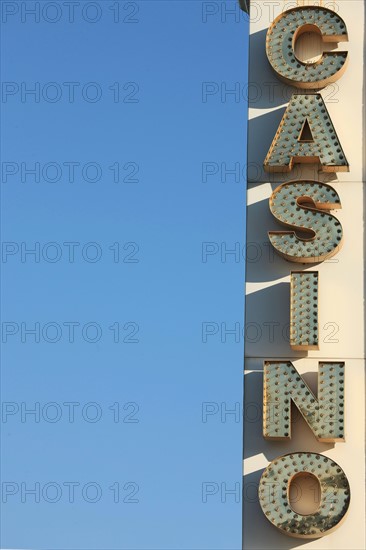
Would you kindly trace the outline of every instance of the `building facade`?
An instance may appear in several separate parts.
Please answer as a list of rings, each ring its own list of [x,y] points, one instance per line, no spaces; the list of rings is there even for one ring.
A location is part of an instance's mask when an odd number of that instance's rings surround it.
[[[324,548],[357,550],[365,548],[365,325],[364,289],[365,135],[365,6],[364,0],[310,1],[259,0],[255,2],[240,2],[242,9],[249,9],[250,19],[247,216],[244,429],[243,542],[245,550],[257,549]]]

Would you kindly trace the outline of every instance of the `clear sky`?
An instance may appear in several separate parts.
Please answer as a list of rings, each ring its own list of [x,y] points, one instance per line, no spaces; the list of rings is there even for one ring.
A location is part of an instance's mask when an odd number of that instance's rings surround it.
[[[103,2],[2,2],[2,242],[2,517],[1,548],[47,549],[240,549],[241,541],[242,424],[243,314],[245,203],[247,24],[241,11],[231,15],[225,12],[236,8],[236,2],[164,1]]]

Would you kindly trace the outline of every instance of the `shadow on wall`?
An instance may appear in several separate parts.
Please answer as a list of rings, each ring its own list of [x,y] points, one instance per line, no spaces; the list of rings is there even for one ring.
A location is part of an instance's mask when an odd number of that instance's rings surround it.
[[[290,283],[282,282],[267,287],[252,293],[246,296],[246,313],[248,321],[246,324],[245,338],[246,357],[284,357],[301,358],[309,356],[307,351],[295,351],[290,348]],[[288,275],[288,271],[284,274]]]
[[[248,372],[245,376],[244,443],[244,460],[259,455],[263,455],[268,463],[280,456],[288,453],[305,451],[309,452],[322,453],[334,447],[334,444],[318,442],[296,407],[292,406],[292,436],[290,441],[266,441],[262,435],[262,410],[263,370]],[[243,523],[243,538],[244,548],[258,549],[279,548],[288,550],[309,542],[305,539],[298,539],[284,535],[270,524],[263,513],[258,500],[258,491],[259,481],[264,469],[260,469],[244,475],[243,480],[243,504],[244,508]],[[316,394],[318,376],[316,372],[308,372],[302,376]]]
[[[248,182],[253,186],[255,183],[259,184],[267,178],[267,182],[270,179],[277,181],[278,173],[271,176],[265,173],[263,167],[263,163],[279,125],[286,108],[280,108],[256,117],[249,120],[248,125],[248,158],[251,159],[251,165],[254,161],[259,168],[248,167]]]
[[[247,207],[247,233],[246,256],[247,265],[246,270],[246,282],[264,282],[275,281],[287,276],[293,268],[291,264],[275,252],[268,238],[268,230],[282,230],[285,228],[279,224],[271,213],[269,207],[269,200],[265,199],[252,204]],[[250,313],[247,319],[251,319]]]

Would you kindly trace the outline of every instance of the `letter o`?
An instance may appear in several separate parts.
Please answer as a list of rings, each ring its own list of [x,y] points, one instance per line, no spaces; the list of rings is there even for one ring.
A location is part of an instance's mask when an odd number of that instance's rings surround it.
[[[283,533],[292,537],[308,539],[319,538],[329,534],[335,530],[346,516],[350,502],[350,486],[346,475],[340,466],[331,459],[321,454],[303,452],[288,454],[280,457],[271,462],[262,474],[259,485],[259,501],[263,512],[269,521]],[[292,479],[300,473],[312,474],[318,480],[321,490],[320,504],[317,511],[308,515],[302,515],[294,511],[290,506],[289,490]]]

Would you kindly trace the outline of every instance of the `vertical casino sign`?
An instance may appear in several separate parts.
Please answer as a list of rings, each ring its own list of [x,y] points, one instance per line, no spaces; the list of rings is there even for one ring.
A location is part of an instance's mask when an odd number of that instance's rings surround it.
[[[295,43],[303,33],[316,32],[324,43],[348,42],[347,24],[337,12],[321,6],[298,6],[283,12],[269,26],[266,38],[266,55],[273,70],[279,79],[296,89],[289,102],[263,163],[265,171],[273,174],[291,172],[296,164],[316,164],[321,173],[350,172],[346,154],[324,101],[321,90],[340,79],[347,69],[349,55],[347,51],[325,51],[316,62],[303,62],[296,55]],[[319,350],[318,298],[326,281],[321,280],[318,271],[291,271],[291,264],[318,265],[337,254],[342,248],[344,233],[341,223],[331,212],[341,208],[341,196],[329,185],[315,179],[302,179],[284,182],[275,188],[269,200],[269,207],[273,216],[284,229],[280,231],[268,230],[268,238],[274,250],[289,263],[290,287],[290,348],[297,351]],[[265,469],[259,482],[258,497],[262,511],[272,525],[288,536],[309,539],[320,538],[333,532],[346,517],[350,504],[350,484],[341,464],[322,454],[302,451],[286,454],[275,459]],[[263,377],[263,437],[268,441],[285,441],[291,437],[291,406],[296,407],[317,441],[342,445],[345,441],[345,416],[347,412],[344,391],[347,366],[345,360],[323,360],[318,362],[318,391],[316,396],[290,360],[269,360],[264,360]],[[313,477],[320,486],[319,506],[315,512],[303,515],[292,509],[290,502],[290,486],[296,478],[304,475]]]

